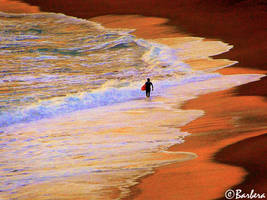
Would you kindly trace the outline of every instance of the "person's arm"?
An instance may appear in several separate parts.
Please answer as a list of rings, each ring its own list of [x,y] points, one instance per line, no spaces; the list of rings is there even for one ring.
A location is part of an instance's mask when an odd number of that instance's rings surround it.
[[[153,92],[154,89],[153,84],[151,82],[152,90]]]

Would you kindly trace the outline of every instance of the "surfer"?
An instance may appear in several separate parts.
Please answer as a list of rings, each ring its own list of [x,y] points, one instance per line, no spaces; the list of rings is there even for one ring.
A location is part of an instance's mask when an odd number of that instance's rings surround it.
[[[154,90],[152,82],[150,82],[150,78],[147,78],[147,82],[145,84],[146,96],[149,97],[150,97],[150,96],[151,86],[152,88],[152,92]]]

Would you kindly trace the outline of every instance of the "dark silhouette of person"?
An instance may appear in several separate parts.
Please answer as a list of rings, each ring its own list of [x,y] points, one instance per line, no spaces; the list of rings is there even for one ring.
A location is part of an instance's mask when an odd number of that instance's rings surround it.
[[[149,97],[150,97],[151,88],[152,86],[152,92],[154,89],[152,82],[150,82],[150,78],[147,78],[147,82],[145,83],[146,87],[146,96]]]

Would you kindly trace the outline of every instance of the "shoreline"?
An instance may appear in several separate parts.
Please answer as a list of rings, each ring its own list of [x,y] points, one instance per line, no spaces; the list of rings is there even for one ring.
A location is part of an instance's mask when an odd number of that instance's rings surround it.
[[[174,151],[181,150],[197,150],[202,154],[204,158],[202,170],[206,170],[205,166],[211,163],[220,164],[216,166],[226,166],[229,176],[236,175],[233,179],[229,181],[228,185],[231,186],[238,184],[243,181],[238,187],[248,187],[246,180],[242,179],[251,175],[242,169],[245,167],[249,173],[255,170],[254,166],[250,166],[250,171],[246,167],[247,163],[239,161],[232,155],[232,151],[236,152],[242,147],[250,145],[248,141],[253,141],[254,145],[260,144],[261,139],[266,132],[266,128],[264,123],[267,118],[266,101],[265,99],[254,95],[266,96],[266,91],[263,86],[266,86],[266,77],[258,81],[246,84],[232,89],[200,96],[186,103],[182,108],[189,109],[198,109],[205,110],[206,114],[200,118],[183,127],[184,131],[190,130],[191,136],[186,138],[186,142],[181,145],[174,145],[169,149]],[[140,183],[132,188],[132,195],[128,199],[136,198],[141,199],[151,198],[150,194],[160,200],[159,193],[164,193],[161,199],[166,199],[166,195],[171,199],[180,199],[179,194],[182,190],[175,188],[173,184],[179,184],[182,188],[187,187],[189,193],[183,193],[191,195],[192,191],[207,192],[207,185],[201,190],[196,190],[196,186],[200,183],[209,183],[210,188],[224,180],[227,176],[222,169],[220,179],[214,176],[207,180],[207,173],[200,174],[201,170],[197,169],[194,173],[187,171],[188,167],[187,162],[182,166],[179,164],[173,164],[163,167],[157,168],[155,173],[141,178]],[[253,45],[253,41],[249,41],[250,46],[249,51],[242,53],[240,46],[233,52],[228,52],[213,57],[218,58],[225,58],[229,57],[233,59],[242,58],[242,62],[232,67],[219,70],[220,73],[230,74],[239,72],[246,73],[261,73],[266,74],[265,67],[260,65],[264,59],[264,54],[255,47],[256,52],[263,55],[250,58],[249,53],[254,47]],[[177,33],[177,28],[181,22],[185,24],[187,32],[193,33],[197,36],[205,36],[213,38],[226,38],[222,41],[227,41],[235,44],[235,40],[237,41],[238,30],[232,35],[223,36],[224,33],[218,33],[220,22],[216,29],[209,34],[209,27],[200,25],[194,28],[194,23],[190,22],[194,16],[189,19],[185,18],[178,22],[174,21],[175,17],[171,19],[172,21],[166,24],[173,24],[173,31],[167,34]],[[224,185],[224,189],[220,188],[219,190],[214,189],[209,195],[219,198],[223,196],[222,192],[229,188]],[[210,149],[204,147],[208,145],[207,141],[215,145]],[[203,196],[195,196],[195,199],[207,199],[207,195]],[[215,137],[225,131],[224,138]],[[255,67],[260,70],[250,69],[255,60]],[[225,135],[231,135],[234,134],[234,138],[227,138]],[[187,177],[191,173],[190,180],[180,179]],[[250,187],[256,184],[255,179],[251,183]],[[206,105],[211,102],[218,102],[212,105]],[[194,182],[194,180],[206,181],[204,182]],[[191,166],[198,164],[192,161]],[[203,179],[199,179],[198,175],[202,175]],[[257,151],[254,151],[256,155],[261,154]],[[229,32],[235,28],[229,27]],[[188,195],[183,197],[188,200]],[[249,59],[243,59],[246,55]],[[220,159],[214,163],[214,159]],[[244,136],[238,137],[239,133]],[[196,29],[202,27],[201,31]],[[101,15],[106,14],[101,11]],[[218,144],[218,139],[222,142]],[[169,181],[172,177],[173,182]],[[233,166],[231,165],[238,165],[239,167]],[[181,35],[185,35],[184,31]],[[247,159],[246,155],[243,159]],[[217,168],[212,169],[217,171]],[[249,162],[249,158],[246,162]]]
[[[200,157],[184,163],[176,163],[156,168],[154,173],[138,179],[139,184],[131,187],[131,195],[123,199],[206,199],[213,199],[221,198],[226,190],[243,181],[244,177],[248,176],[246,171],[240,166],[231,165],[224,163],[224,159],[221,157],[219,162],[213,158],[217,153],[228,146],[247,139],[248,138],[264,134],[264,130],[260,130],[260,128],[250,127],[238,120],[244,118],[249,118],[248,108],[253,110],[266,107],[265,103],[262,97],[235,96],[237,87],[219,92],[214,92],[196,97],[196,99],[190,100],[183,105],[181,109],[199,109],[205,111],[205,115],[191,122],[182,128],[182,131],[190,132],[192,135],[186,137],[184,144],[177,144],[169,148],[170,151],[186,151],[195,153]],[[137,22],[133,23],[128,16],[127,24],[120,24],[119,19],[124,16],[115,16],[116,23],[110,25],[111,21],[106,19],[104,15],[92,19],[108,28],[134,28],[138,31],[131,33],[139,37],[149,37],[145,31],[143,35],[141,29]],[[152,26],[146,25],[149,30],[165,37],[173,37],[172,26],[169,30],[165,20],[159,20],[158,23],[152,21]],[[217,70],[219,73],[227,75],[234,74],[247,74],[254,73],[265,74],[267,71],[232,66]],[[186,35],[177,33],[177,37]],[[240,102],[249,102],[240,106]],[[195,177],[199,179],[199,182],[194,181]],[[235,113],[228,116],[228,112]],[[223,131],[231,135],[222,134]],[[214,105],[208,105],[211,101]],[[256,109],[252,102],[256,103]],[[149,18],[152,19],[161,19],[159,18]],[[232,122],[233,118],[237,121]],[[222,186],[221,181],[225,182]],[[218,116],[223,115],[223,117],[216,117]],[[221,104],[222,107],[217,108]],[[216,108],[215,112],[212,108]],[[212,124],[208,124],[209,120]],[[201,185],[205,185],[204,189]],[[204,39],[209,41],[209,38]],[[232,104],[233,100],[236,103]],[[212,188],[210,191],[208,187]],[[164,25],[160,24],[164,22]],[[231,178],[225,178],[227,176]]]
[[[266,133],[266,129],[260,130],[256,127],[251,128],[251,130],[246,130],[247,128],[243,122],[240,127],[232,128],[231,119],[227,115],[216,117],[224,112],[220,109],[214,113],[210,108],[202,108],[208,105],[200,106],[206,99],[215,98],[219,99],[223,95],[227,100],[220,100],[229,103],[235,98],[227,96],[235,89],[231,89],[225,91],[212,93],[201,96],[186,103],[183,107],[184,109],[204,109],[206,112],[204,116],[197,119],[182,128],[182,131],[189,131],[192,135],[186,137],[185,143],[172,146],[169,151],[194,151],[199,157],[182,165],[178,164],[173,164],[156,169],[155,173],[140,180],[140,184],[132,188],[133,194],[128,199],[163,199],[167,196],[170,199],[215,199],[220,198],[224,199],[223,195],[226,190],[231,188],[237,184],[240,189],[247,188],[243,181],[245,177],[250,177],[250,172],[254,170],[253,167],[246,171],[246,165],[241,164],[237,165],[236,163],[240,163],[237,156],[233,156],[231,153],[243,151],[239,146],[234,146],[238,142],[242,142],[247,139],[253,137],[260,136]],[[217,157],[221,150],[228,147],[229,145],[233,146],[231,150]],[[232,117],[242,116],[239,109]],[[253,189],[257,182],[250,182],[251,189]],[[261,97],[256,97],[258,102],[264,103]],[[233,110],[240,106],[236,105],[226,111]],[[245,105],[242,109],[243,117],[245,117]],[[259,162],[265,159],[257,156]],[[254,145],[261,141],[257,139]],[[221,137],[216,134],[221,134],[225,132]],[[207,124],[207,121],[211,121],[211,124]],[[240,159],[246,160],[246,156]],[[201,185],[205,185],[204,189]],[[246,97],[241,97],[245,100]],[[261,107],[259,106],[257,110]],[[254,153],[259,153],[255,151]]]
[[[267,31],[266,26],[267,14],[266,10],[267,4],[260,0],[256,0],[252,1],[248,0],[239,1],[231,0],[220,0],[216,1],[208,0],[190,0],[186,1],[182,0],[171,1],[153,0],[147,0],[143,1],[135,0],[128,1],[120,0],[113,2],[106,0],[96,1],[98,0],[78,0],[74,2],[70,0],[48,0],[44,2],[33,0],[22,0],[29,5],[36,6],[42,11],[59,13],[63,13],[68,15],[86,19],[110,14],[125,15],[138,15],[165,18],[170,20],[164,25],[172,26],[174,31],[184,34],[190,33],[191,36],[203,37],[220,40],[228,43],[235,44],[235,49],[222,55],[219,55],[215,58],[228,58],[232,60],[237,60],[240,62],[236,66],[240,67],[266,70],[267,57],[265,56],[267,51],[266,47],[267,43],[266,37]],[[267,84],[267,76],[254,83],[245,84],[236,89],[236,93],[240,95],[251,94],[249,95],[267,96],[267,92],[263,89]]]
[[[263,166],[267,166],[267,159],[264,159],[264,156],[266,156],[267,150],[266,148],[261,148],[267,143],[267,133],[261,135],[247,138],[231,145],[227,146],[216,153],[215,157],[215,161],[220,162],[231,165],[235,165],[237,166],[244,167],[248,173],[243,181],[239,184],[231,188],[234,190],[241,189],[243,193],[250,194],[252,189],[259,194],[266,194],[267,182],[266,184],[267,173],[267,169]],[[228,159],[230,154],[235,159]],[[246,159],[244,159],[244,154],[246,154]],[[220,198],[223,199],[225,198]]]
[[[122,198],[126,195],[130,186],[136,184],[135,180],[148,173],[153,172],[155,168],[178,161],[182,162],[195,157],[195,153],[187,152],[172,153],[164,151],[168,147],[181,141],[185,134],[173,126],[181,127],[185,124],[203,115],[203,111],[188,111],[177,109],[177,103],[193,98],[205,87],[204,93],[221,88],[226,88],[238,84],[235,80],[242,82],[257,80],[261,76],[245,76],[233,78],[211,74],[193,73],[190,69],[191,78],[185,79],[185,86],[182,77],[181,84],[175,89],[166,91],[166,95],[154,95],[159,98],[152,98],[152,102],[142,98],[141,104],[129,102],[117,106],[117,113],[115,106],[100,108],[75,112],[46,120],[26,124],[19,127],[14,126],[7,128],[6,136],[17,135],[17,142],[13,143],[10,158],[14,158],[21,166],[11,163],[11,167],[25,168],[24,163],[25,158],[19,144],[24,135],[31,138],[30,144],[35,144],[37,148],[28,144],[27,150],[41,152],[29,158],[27,166],[32,161],[39,161],[37,165],[28,169],[32,183],[19,188],[10,198],[28,199],[51,198],[73,199],[74,196],[89,199],[97,199],[101,196],[107,196],[107,198],[116,199],[115,195],[119,195],[116,185],[119,189]],[[232,46],[219,42],[204,41],[200,38],[182,38],[177,41],[172,38],[167,42],[175,41],[176,44],[192,42],[195,48],[184,49],[189,58],[199,56],[198,48],[202,49],[204,57],[228,50]],[[91,150],[93,157],[87,156],[89,145],[96,142],[102,144],[97,151]],[[50,178],[45,181],[40,180],[38,174],[39,170],[44,178],[51,173],[59,176]],[[97,173],[103,166],[107,169],[118,166],[118,170],[102,173]],[[47,153],[47,144],[57,144],[58,141],[60,145],[52,145],[53,154]],[[99,180],[100,188],[95,192],[93,182]],[[83,172],[84,166],[92,165],[92,171],[87,172]],[[17,174],[13,174],[14,182],[24,183],[24,179],[17,181]],[[99,151],[114,155],[101,156],[97,153]],[[149,119],[154,123],[144,124],[142,119]],[[104,137],[97,136],[108,134],[110,139],[106,142]],[[51,157],[57,155],[56,165]],[[45,145],[38,145],[44,141],[39,138],[45,138]],[[62,171],[68,177],[61,177]],[[12,151],[21,152],[21,156],[17,157],[18,153]],[[140,84],[136,90],[140,93]],[[215,88],[210,85],[217,83]],[[82,176],[74,175],[81,172]],[[111,149],[115,151],[121,153],[113,153]],[[202,81],[208,79],[209,83]],[[60,170],[55,173],[55,168]],[[183,91],[180,95],[177,91]],[[75,190],[67,190],[71,187]],[[107,195],[101,195],[102,191]],[[96,172],[93,171],[95,165]],[[63,153],[68,150],[67,154]],[[48,168],[42,166],[49,166]]]

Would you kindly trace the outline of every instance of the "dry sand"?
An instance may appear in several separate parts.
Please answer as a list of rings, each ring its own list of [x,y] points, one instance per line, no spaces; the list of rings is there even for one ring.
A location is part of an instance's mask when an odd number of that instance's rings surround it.
[[[224,192],[235,185],[239,184],[237,188],[245,189],[249,191],[254,188],[258,192],[263,192],[262,180],[264,180],[266,169],[266,159],[262,154],[267,151],[262,142],[262,137],[266,138],[266,136],[260,136],[266,133],[267,105],[264,97],[252,96],[236,96],[236,88],[233,89],[207,94],[186,103],[182,109],[199,109],[205,111],[205,116],[194,121],[182,128],[182,130],[193,134],[187,137],[185,143],[176,145],[170,148],[171,151],[180,151],[193,152],[197,154],[198,158],[187,162],[169,165],[157,169],[155,173],[140,180],[140,184],[132,188],[132,195],[126,199],[209,199],[224,198]],[[159,18],[132,16],[109,16],[98,17],[91,19],[102,24],[106,27],[115,28],[133,28],[138,30],[132,34],[148,39],[154,39],[162,37],[174,37],[187,36],[183,33],[174,33],[172,26],[166,25],[166,20]],[[218,71],[223,74],[252,74],[254,73],[263,74],[267,72],[263,70],[235,67],[228,67]],[[197,69],[204,64],[209,65],[216,68],[222,60],[204,59],[189,61],[192,66]],[[261,170],[255,178],[254,173],[259,169],[252,166],[259,166]],[[262,148],[250,149],[260,144]],[[253,158],[258,161],[253,165]],[[253,137],[253,144],[249,138]]]
[[[202,109],[206,112],[205,116],[187,125],[183,129],[193,134],[189,137],[183,145],[172,146],[173,151],[182,150],[194,151],[199,154],[199,158],[183,164],[176,164],[163,167],[157,170],[156,173],[141,180],[141,183],[132,189],[132,196],[128,198],[149,199],[206,199],[223,197],[223,192],[237,183],[236,188],[247,189],[254,189],[265,192],[266,184],[261,180],[266,180],[266,125],[267,117],[266,100],[258,95],[267,97],[267,77],[262,80],[247,84],[227,91],[212,93],[191,101],[184,105],[184,109]],[[156,29],[152,29],[148,22],[148,29],[137,32],[140,37],[150,38],[150,32],[155,30],[159,34],[172,35],[177,29],[182,27],[184,31],[179,35],[185,35],[185,30],[197,36],[221,39],[235,45],[233,50],[217,57],[228,58],[241,62],[234,67],[221,70],[220,72],[225,74],[240,73],[266,73],[266,63],[267,59],[266,54],[266,35],[267,31],[266,27],[267,11],[265,2],[259,0],[249,1],[222,0],[216,1],[208,0],[199,1],[195,0],[181,1],[173,1],[151,0],[141,1],[137,0],[129,1],[122,0],[114,1],[105,0],[101,1],[97,0],[78,1],[66,0],[50,0],[44,1],[26,0],[24,1],[39,6],[41,11],[59,12],[74,16],[86,18],[108,14],[142,14],[148,16],[166,17],[172,20],[168,23],[176,26],[162,32],[162,25],[153,24]],[[125,24],[125,28],[137,28],[133,22]],[[113,26],[124,27],[117,18],[118,22]]]
[[[166,18],[170,19],[167,25],[173,25],[172,29],[184,34],[190,33],[190,34],[198,37],[213,38],[229,43],[234,44],[235,48],[223,55],[217,56],[220,58],[226,58],[239,61],[238,67],[267,70],[267,42],[266,38],[267,32],[267,4],[265,0],[244,0],[240,1],[232,0],[174,0],[170,1],[160,0],[118,0],[114,1],[106,0],[48,0],[44,1],[40,0],[22,0],[32,5],[38,6],[41,11],[61,13],[73,16],[87,19],[93,17],[111,14],[129,15],[135,14],[140,15]],[[261,78],[261,80],[238,87],[235,92],[241,95],[256,95],[267,96],[267,77]],[[132,25],[129,23],[129,27]]]

